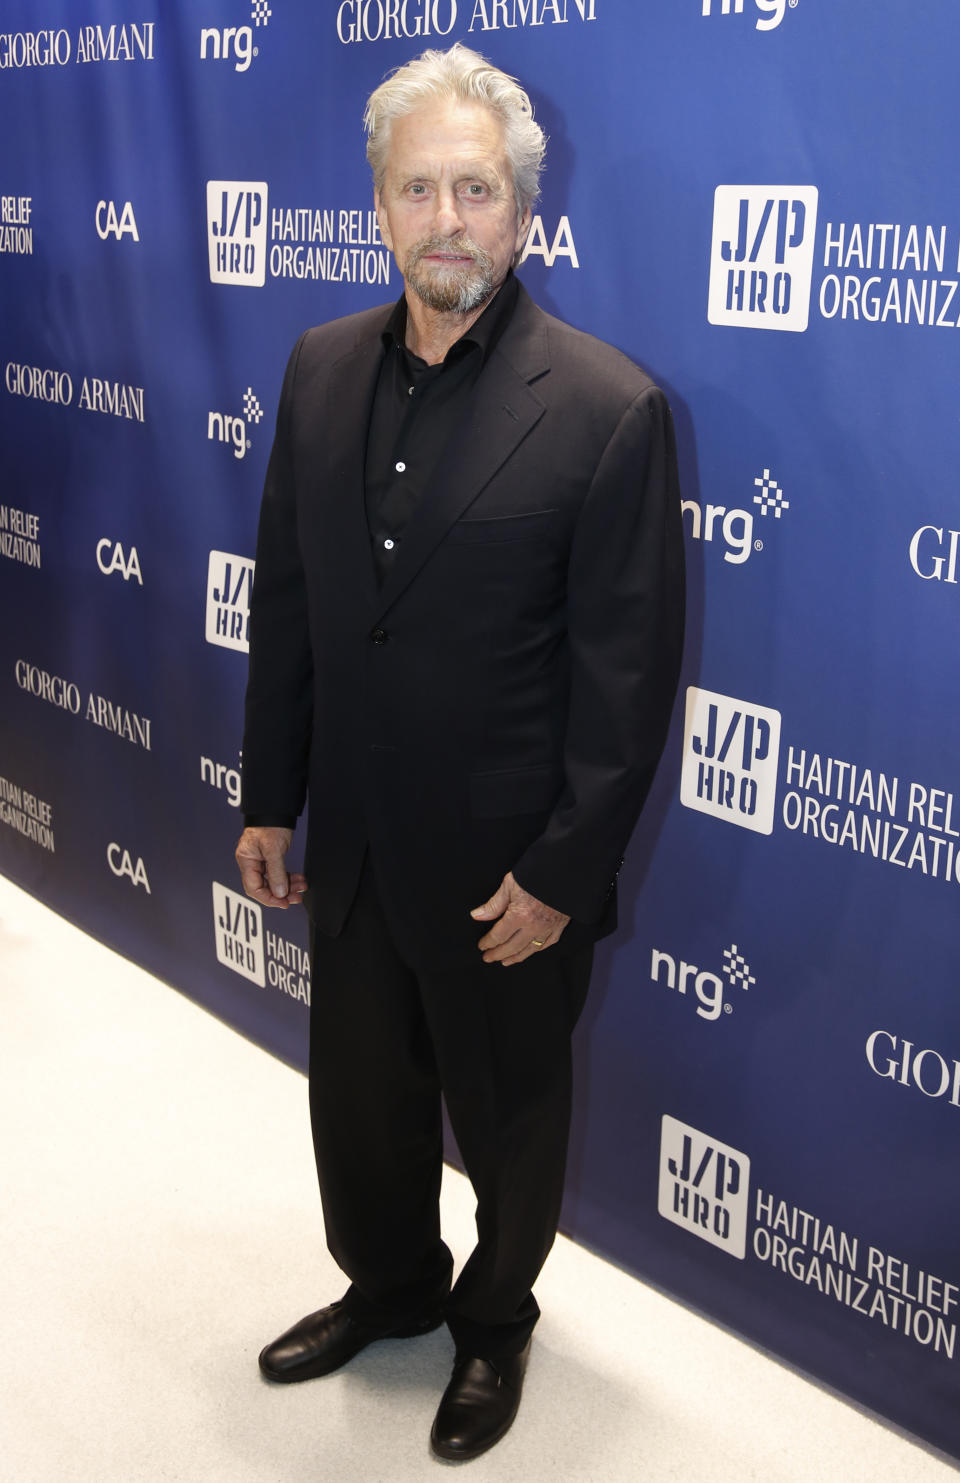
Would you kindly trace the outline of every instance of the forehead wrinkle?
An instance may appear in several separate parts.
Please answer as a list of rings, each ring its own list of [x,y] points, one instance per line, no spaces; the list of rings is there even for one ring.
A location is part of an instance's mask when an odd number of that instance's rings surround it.
[[[402,173],[403,178],[408,180],[419,179],[431,181],[453,174],[457,180],[490,177],[499,181],[505,178],[502,170],[487,156],[476,159],[451,159],[424,161],[414,161],[413,165],[407,164]]]
[[[408,176],[413,172],[404,163],[412,161],[424,178],[434,178],[452,168],[476,171],[480,167],[503,175],[502,165],[507,164],[503,127],[497,116],[481,105],[452,104],[449,100],[427,105],[393,121],[386,162],[387,173],[400,172]]]

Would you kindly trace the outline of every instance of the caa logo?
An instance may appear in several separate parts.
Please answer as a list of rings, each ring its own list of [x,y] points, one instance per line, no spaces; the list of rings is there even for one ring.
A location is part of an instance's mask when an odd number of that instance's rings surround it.
[[[799,332],[805,331],[808,323],[818,202],[818,188],[810,186],[752,186],[720,185],[715,192],[708,309],[708,320],[711,324]]]
[[[670,954],[657,949],[652,949],[650,978],[653,983],[665,982],[667,987],[685,996],[691,982],[697,1003],[696,1014],[709,1021],[716,1021],[722,1013],[733,1013],[733,1004],[724,1001],[725,982],[731,988],[739,988],[745,991],[756,985],[756,979],[751,973],[749,965],[735,943],[723,951],[723,977],[681,960],[678,967],[676,959]]]
[[[109,867],[114,875],[118,877],[126,877],[136,886],[143,886],[148,894],[152,894],[143,859],[138,857],[134,865],[130,852],[114,842],[110,842],[107,849],[107,858]]]
[[[262,910],[259,904],[217,882],[212,882],[217,961],[262,987],[265,987],[265,977],[262,920]]]
[[[944,581],[948,584],[957,584],[959,531],[926,525],[918,529],[911,538],[909,549],[910,564],[917,576],[924,580]]]
[[[107,202],[102,200],[97,205],[95,216],[95,225],[99,237],[104,240],[112,234],[118,241],[125,234],[131,235],[136,242],[140,240],[131,201],[125,202],[119,217],[114,201]]]
[[[783,20],[787,6],[788,0],[754,0],[756,7],[762,14],[757,18],[756,29],[763,31],[770,31],[777,28]],[[744,13],[744,0],[720,0],[719,11],[720,15],[739,14]],[[707,17],[713,13],[712,0],[702,0],[702,16]],[[789,0],[790,7],[795,8],[799,0]]]
[[[200,58],[205,61],[212,56],[213,60],[234,60],[234,71],[245,72],[250,68],[252,57],[258,56],[258,48],[253,45],[253,29],[249,24],[239,27],[226,27],[221,30],[214,27],[202,28],[200,39]],[[266,27],[272,14],[267,0],[254,0],[251,13],[251,19],[256,27]]]
[[[97,564],[101,572],[108,575],[115,571],[119,571],[127,582],[132,576],[143,587],[143,582],[136,546],[131,547],[129,557],[125,556],[121,542],[114,543],[111,538],[102,538],[98,543],[96,549]]]
[[[265,284],[267,252],[267,213],[268,187],[266,182],[211,181],[207,181],[207,211],[210,282],[260,287]]]
[[[211,551],[209,555],[205,636],[207,642],[244,652],[249,652],[249,611],[255,565],[252,559],[218,551]]]
[[[247,436],[247,422],[258,425],[263,415],[263,409],[253,391],[249,386],[243,396],[243,415],[234,416],[211,411],[208,415],[208,439],[232,444],[234,457],[242,460],[252,445]]]
[[[549,245],[541,216],[535,215],[532,220],[530,228],[520,260],[521,265],[533,256],[541,257],[546,267],[552,267],[558,257],[566,257],[574,268],[579,269],[579,262],[569,219],[566,215],[560,217],[556,230]]]
[[[658,1200],[658,1214],[741,1260],[745,1258],[750,1166],[747,1156],[664,1114],[662,1121]]]
[[[772,834],[774,815],[782,715],[777,711],[692,686],[687,690],[684,744],[681,781],[681,804],[762,834]]]

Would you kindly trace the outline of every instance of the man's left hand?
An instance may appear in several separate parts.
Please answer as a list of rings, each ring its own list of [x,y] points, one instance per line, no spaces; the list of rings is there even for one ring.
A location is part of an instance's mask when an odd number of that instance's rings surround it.
[[[567,915],[553,909],[524,890],[509,871],[496,893],[483,905],[470,911],[475,921],[494,921],[494,926],[479,940],[478,947],[482,953],[484,962],[499,962],[506,966],[521,962],[528,957],[553,945],[558,941],[570,919]]]

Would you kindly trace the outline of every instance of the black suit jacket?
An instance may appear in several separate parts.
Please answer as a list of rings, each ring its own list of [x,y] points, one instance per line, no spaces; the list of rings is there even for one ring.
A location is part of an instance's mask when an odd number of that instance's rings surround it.
[[[390,306],[365,311],[305,332],[286,369],[261,512],[251,613],[251,649],[243,759],[244,810],[250,815],[298,815],[310,796],[305,866],[311,911],[320,930],[338,933],[354,894],[367,844],[397,932],[421,958],[474,950],[480,931],[469,916],[512,868],[522,887],[574,919],[559,947],[572,947],[613,927],[615,877],[660,756],[677,684],[682,640],[683,580],[680,497],[670,414],[662,393],[621,353],[541,312],[522,288],[515,313],[479,377],[466,419],[455,428],[429,488],[411,518],[392,570],[378,591],[365,516],[363,481],[367,427]]]

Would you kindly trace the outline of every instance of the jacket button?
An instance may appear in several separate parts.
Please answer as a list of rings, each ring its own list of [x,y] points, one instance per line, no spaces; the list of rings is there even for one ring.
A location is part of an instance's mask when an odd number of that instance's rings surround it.
[[[381,645],[387,642],[389,636],[386,630],[378,627],[373,630],[370,635],[371,640],[376,644]]]

